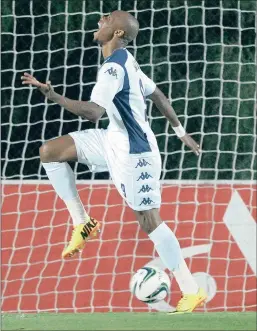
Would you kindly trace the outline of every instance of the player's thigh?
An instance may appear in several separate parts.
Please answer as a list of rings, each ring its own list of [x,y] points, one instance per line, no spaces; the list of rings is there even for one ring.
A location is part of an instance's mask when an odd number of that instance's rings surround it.
[[[101,129],[91,129],[69,133],[75,143],[78,162],[86,164],[90,170],[95,172],[108,171],[108,169],[105,158],[105,148],[106,135],[105,130]]]
[[[159,154],[145,153],[142,155],[130,155],[127,161],[122,166],[116,161],[110,172],[115,185],[119,192],[126,201],[129,206],[135,211],[141,211],[154,209],[159,209],[161,202],[160,182],[161,166],[161,159]]]
[[[40,158],[42,162],[58,162],[75,161],[77,160],[77,156],[76,147],[74,141],[69,135],[65,135],[48,141],[41,146],[39,151],[40,153]]]

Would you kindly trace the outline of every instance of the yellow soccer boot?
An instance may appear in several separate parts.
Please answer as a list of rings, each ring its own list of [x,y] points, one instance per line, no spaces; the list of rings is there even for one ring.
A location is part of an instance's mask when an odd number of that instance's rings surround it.
[[[199,288],[198,292],[195,294],[183,294],[182,298],[179,301],[177,305],[176,310],[170,313],[170,314],[183,313],[189,313],[193,311],[195,309],[203,305],[207,298],[207,295],[203,288]]]
[[[100,223],[96,220],[91,217],[87,219],[85,223],[75,226],[73,230],[71,239],[67,247],[63,250],[62,255],[63,258],[68,258],[72,257],[83,249],[87,241],[92,238],[97,236],[99,234],[100,230]]]

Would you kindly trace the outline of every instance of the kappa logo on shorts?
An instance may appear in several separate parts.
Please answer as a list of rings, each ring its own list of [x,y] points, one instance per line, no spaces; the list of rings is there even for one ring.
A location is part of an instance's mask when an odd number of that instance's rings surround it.
[[[147,165],[152,165],[144,159],[142,160],[140,159],[136,167],[135,168],[139,167],[143,167]]]
[[[154,189],[152,189],[152,188],[147,185],[143,185],[139,192],[138,193],[144,192],[142,193],[148,192]]]
[[[154,178],[147,172],[143,173],[143,171],[137,180],[138,182],[141,178],[143,180],[151,178]]]
[[[106,73],[107,71],[111,76],[115,76],[117,80],[118,76],[117,78],[117,70],[112,67],[108,69],[104,72]]]
[[[145,205],[149,205],[153,203],[155,203],[149,198],[144,198],[141,203],[140,206],[143,204]]]

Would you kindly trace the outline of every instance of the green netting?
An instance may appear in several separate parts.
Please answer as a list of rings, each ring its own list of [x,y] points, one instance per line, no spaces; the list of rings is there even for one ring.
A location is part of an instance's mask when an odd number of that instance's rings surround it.
[[[170,99],[181,121],[195,138],[201,142],[203,153],[199,159],[182,146],[157,109],[148,103],[149,120],[157,138],[163,159],[163,179],[256,179],[256,138],[255,134],[256,80],[256,49],[255,45],[256,29],[256,1],[250,1],[160,1],[150,1],[146,0],[134,1],[48,1],[44,0],[24,1],[2,1],[2,4],[2,173],[4,179],[35,178],[47,178],[40,164],[38,149],[44,141],[67,133],[71,131],[95,127],[95,125],[77,118],[54,104],[45,102],[39,92],[22,86],[20,80],[21,74],[25,71],[33,72],[39,80],[51,79],[56,91],[74,99],[88,99],[95,81],[98,67],[102,60],[98,46],[92,43],[92,35],[101,13],[107,13],[118,8],[131,11],[139,20],[141,29],[137,39],[128,49],[135,55],[144,72],[150,76]],[[89,179],[93,176],[84,165],[74,165],[80,179]],[[96,126],[105,128],[109,122],[104,116]],[[95,178],[108,178],[109,174],[97,174]]]

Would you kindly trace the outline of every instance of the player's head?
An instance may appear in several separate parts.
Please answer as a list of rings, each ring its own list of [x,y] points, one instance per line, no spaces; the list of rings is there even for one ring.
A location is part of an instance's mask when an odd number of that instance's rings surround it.
[[[94,34],[94,40],[101,45],[103,45],[113,40],[119,42],[125,46],[130,42],[135,39],[138,33],[139,28],[139,24],[136,18],[129,13],[124,11],[117,10],[107,15],[103,16],[98,23],[99,28]]]

